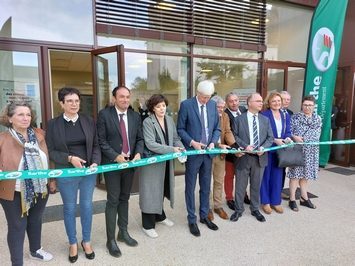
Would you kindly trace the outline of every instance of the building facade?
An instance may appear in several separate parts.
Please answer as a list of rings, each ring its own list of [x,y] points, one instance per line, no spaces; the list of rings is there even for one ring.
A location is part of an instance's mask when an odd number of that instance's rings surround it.
[[[64,86],[77,87],[82,93],[82,111],[95,117],[98,111],[110,103],[111,90],[122,83],[132,90],[132,108],[145,114],[145,100],[154,93],[163,93],[169,100],[168,113],[176,119],[179,103],[194,94],[195,85],[201,80],[208,78],[215,81],[217,94],[223,96],[234,89],[240,95],[243,105],[248,94],[257,91],[264,96],[270,91],[288,90],[293,97],[292,110],[298,111],[302,97],[303,83],[310,23],[317,0],[309,1],[302,0],[286,1],[269,0],[229,1],[174,0],[160,1],[93,0],[59,1],[52,0],[22,1],[0,0],[1,7],[0,20],[0,110],[12,99],[21,97],[31,102],[36,112],[38,125],[46,129],[46,121],[59,114],[60,110],[56,95],[58,90]],[[351,73],[354,73],[353,59],[339,64],[341,74],[338,78],[336,94],[353,91],[353,85],[350,81]],[[340,107],[344,122],[339,122],[338,138],[350,136],[352,127],[346,114],[352,113],[352,102]],[[344,147],[337,153],[338,163],[349,163],[350,148]],[[350,6],[354,6],[350,0],[344,34],[345,40],[352,22]]]

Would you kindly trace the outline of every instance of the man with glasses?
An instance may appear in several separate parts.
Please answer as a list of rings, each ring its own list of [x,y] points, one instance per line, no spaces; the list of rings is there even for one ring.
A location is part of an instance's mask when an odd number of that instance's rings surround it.
[[[263,106],[263,99],[259,93],[252,93],[247,99],[248,111],[238,116],[235,122],[233,130],[237,144],[245,150],[245,155],[237,159],[236,164],[236,173],[237,177],[235,183],[235,197],[236,201],[235,212],[231,215],[230,220],[235,222],[241,217],[244,210],[244,206],[243,204],[245,192],[249,180],[250,182],[250,207],[251,213],[259,222],[265,222],[265,217],[259,212],[260,198],[260,185],[264,170],[268,162],[268,158],[264,150],[272,145],[274,139],[272,129],[268,118],[260,114],[259,113]]]
[[[220,137],[219,119],[215,101],[210,101],[211,96],[214,92],[214,83],[208,79],[199,83],[197,87],[197,93],[196,97],[190,98],[181,103],[178,116],[177,126],[177,130],[186,150],[198,150],[214,148]],[[187,217],[189,226],[190,233],[195,236],[200,236],[200,232],[196,222],[195,207],[195,191],[197,176],[199,176],[200,196],[200,209],[199,207],[200,222],[206,225],[210,230],[218,230],[218,226],[208,219],[209,205],[209,198],[211,178],[212,156],[210,155],[200,154],[202,155],[189,156],[186,163],[185,178],[185,199],[188,215]]]

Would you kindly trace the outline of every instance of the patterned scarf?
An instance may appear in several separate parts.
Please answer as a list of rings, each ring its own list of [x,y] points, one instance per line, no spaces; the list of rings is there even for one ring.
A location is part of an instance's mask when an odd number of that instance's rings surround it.
[[[33,170],[44,169],[46,164],[42,161],[39,150],[38,142],[34,132],[33,128],[28,128],[27,131],[28,139],[27,143],[23,135],[10,128],[10,132],[24,147],[24,151],[22,159],[23,165],[19,166],[19,170]],[[29,209],[36,203],[36,199],[39,193],[41,193],[44,199],[47,195],[47,179],[36,178],[38,179],[21,179],[20,183],[21,191],[22,215],[27,214]]]

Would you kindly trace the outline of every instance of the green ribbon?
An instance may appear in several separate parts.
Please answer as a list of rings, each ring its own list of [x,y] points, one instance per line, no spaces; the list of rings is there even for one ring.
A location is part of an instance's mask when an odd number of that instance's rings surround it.
[[[88,168],[71,168],[59,169],[37,170],[14,171],[6,172],[0,172],[0,180],[39,178],[54,178],[75,177],[79,177],[94,174],[96,174],[142,166],[161,162],[174,159],[183,156],[191,156],[205,154],[230,154],[242,153],[246,151],[235,149],[215,149],[199,150],[188,150],[183,152],[164,154],[125,163],[117,163]],[[294,145],[328,145],[351,144],[355,144],[355,139],[351,139],[349,140],[342,140],[317,142],[292,143],[263,149],[264,153],[265,152],[281,149]],[[250,153],[256,153],[259,151],[253,151]]]

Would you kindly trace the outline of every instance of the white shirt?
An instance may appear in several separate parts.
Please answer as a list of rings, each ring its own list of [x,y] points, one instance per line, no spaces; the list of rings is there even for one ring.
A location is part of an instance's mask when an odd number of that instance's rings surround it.
[[[206,140],[208,140],[209,139],[208,128],[207,110],[207,108],[206,104],[201,104],[198,100],[196,96],[196,98],[199,110],[200,117],[201,115],[201,106],[204,105],[204,110],[203,108],[204,113],[205,127],[206,136]]]
[[[71,121],[75,126],[75,124],[79,118],[79,116],[77,113],[76,116],[74,118],[70,118],[65,115],[65,113],[63,113],[63,116],[64,120],[68,121],[66,122],[70,122]]]
[[[241,113],[239,109],[237,111],[233,111],[228,108],[227,108],[231,113],[232,114],[234,118],[240,115]]]
[[[253,124],[254,114],[249,111],[247,111],[248,124],[249,130],[249,135],[250,141],[249,145],[253,146],[254,144],[253,137],[254,139],[253,132]],[[258,113],[254,115],[256,115],[256,119],[257,129],[259,140],[259,145],[260,145],[259,128],[259,126]]]
[[[282,130],[282,119],[276,119],[274,116],[274,119],[277,131],[277,138],[281,138]]]
[[[116,113],[117,111],[118,121],[120,121],[120,114],[124,114],[123,116],[123,120],[125,124],[126,133],[128,140],[127,138],[128,143],[129,151],[127,155],[130,155],[130,148],[129,139],[128,126],[127,111],[127,110],[124,112],[119,111],[115,105]]]

